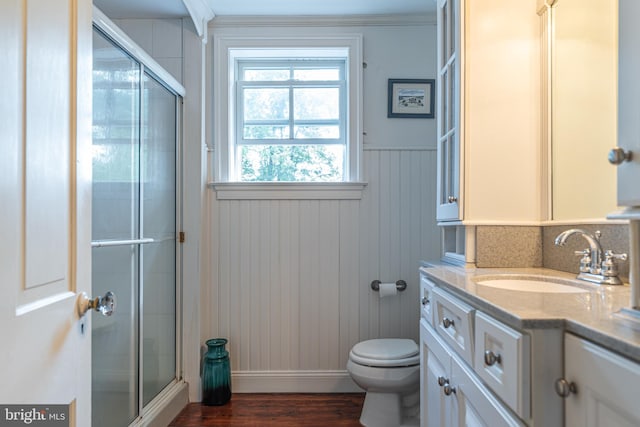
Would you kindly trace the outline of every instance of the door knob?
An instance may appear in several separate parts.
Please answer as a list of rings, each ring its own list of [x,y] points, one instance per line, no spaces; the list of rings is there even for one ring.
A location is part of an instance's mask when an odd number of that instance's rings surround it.
[[[611,149],[608,155],[608,159],[610,163],[615,165],[619,165],[626,161],[630,161],[632,157],[632,151],[625,151],[623,148],[617,147],[612,149]]]
[[[577,387],[574,382],[570,382],[563,378],[561,378],[556,380],[555,385],[554,383],[556,393],[561,397],[565,398],[572,394],[577,393]]]
[[[91,300],[84,291],[78,296],[77,305],[78,313],[80,317],[84,316],[86,312],[92,309],[99,312],[105,316],[110,316],[114,313],[116,306],[116,298],[114,293],[108,290],[103,297],[97,297]]]

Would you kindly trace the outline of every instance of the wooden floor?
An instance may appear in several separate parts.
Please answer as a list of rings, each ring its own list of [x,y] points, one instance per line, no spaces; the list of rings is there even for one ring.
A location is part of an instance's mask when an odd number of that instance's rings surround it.
[[[191,403],[173,420],[169,427],[208,427],[212,426],[285,427],[313,426],[322,427],[346,426],[360,427],[358,420],[364,399],[364,393],[332,394],[251,394],[239,393],[233,395],[231,401],[222,406],[205,406],[198,403]]]

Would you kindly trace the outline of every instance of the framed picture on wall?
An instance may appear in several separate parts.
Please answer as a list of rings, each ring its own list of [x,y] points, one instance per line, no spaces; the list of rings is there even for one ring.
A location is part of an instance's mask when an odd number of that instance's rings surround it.
[[[388,79],[388,112],[387,117],[392,118],[434,118],[435,79]]]

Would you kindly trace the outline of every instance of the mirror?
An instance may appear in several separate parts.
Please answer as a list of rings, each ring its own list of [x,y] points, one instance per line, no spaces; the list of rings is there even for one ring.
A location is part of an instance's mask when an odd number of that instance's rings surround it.
[[[546,0],[546,4],[553,4],[547,11],[550,15],[548,22],[550,41],[549,48],[550,94],[551,184],[551,219],[561,221],[593,219],[604,219],[606,215],[616,210],[616,169],[608,163],[607,156],[610,149],[616,146],[617,124],[617,73],[618,1],[585,0]]]

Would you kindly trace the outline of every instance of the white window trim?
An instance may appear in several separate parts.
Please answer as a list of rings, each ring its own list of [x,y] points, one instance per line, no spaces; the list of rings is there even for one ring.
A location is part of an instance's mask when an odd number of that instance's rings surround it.
[[[361,199],[366,183],[358,182],[330,182],[326,183],[310,182],[289,182],[285,183],[273,182],[230,182],[209,183],[209,187],[215,189],[217,200],[268,200],[272,199],[287,200],[356,200]]]
[[[313,35],[290,37],[257,37],[213,34],[213,77],[212,81],[213,99],[213,124],[212,135],[214,148],[213,171],[212,175],[214,182],[209,186],[218,192],[224,191],[224,199],[266,199],[290,199],[294,193],[296,198],[315,199],[354,199],[354,188],[361,192],[366,184],[361,182],[362,167],[363,103],[363,77],[362,73],[363,53],[363,39],[361,34],[352,34],[335,36]],[[347,121],[348,155],[347,175],[344,182],[319,184],[315,183],[250,183],[229,181],[229,165],[233,157],[229,142],[233,135],[235,125],[234,121],[233,106],[228,104],[233,89],[234,62],[230,56],[232,50],[261,48],[266,49],[347,48],[349,53],[347,68],[349,109]]]

